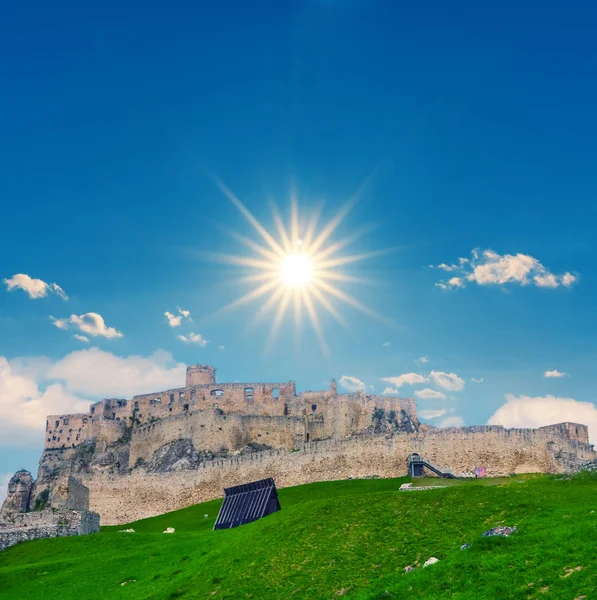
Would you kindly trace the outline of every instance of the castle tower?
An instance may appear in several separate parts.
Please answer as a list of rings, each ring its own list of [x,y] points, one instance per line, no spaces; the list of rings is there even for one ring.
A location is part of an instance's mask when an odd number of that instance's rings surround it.
[[[196,365],[188,366],[186,373],[186,387],[202,384],[215,384],[216,382],[215,367],[208,365],[198,364]]]

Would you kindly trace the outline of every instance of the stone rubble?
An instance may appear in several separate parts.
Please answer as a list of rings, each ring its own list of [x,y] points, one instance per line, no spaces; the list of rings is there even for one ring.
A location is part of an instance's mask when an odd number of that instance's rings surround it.
[[[498,526],[500,527],[495,527],[487,531],[482,534],[483,537],[500,536],[507,537],[518,531],[516,526],[512,527],[504,526]]]

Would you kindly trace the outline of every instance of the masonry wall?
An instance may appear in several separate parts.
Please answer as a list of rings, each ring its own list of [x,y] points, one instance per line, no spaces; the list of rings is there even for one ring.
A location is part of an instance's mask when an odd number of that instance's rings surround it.
[[[59,508],[75,510],[89,510],[89,490],[76,479],[69,475],[65,476],[54,485],[51,496],[50,503],[53,508]]]
[[[330,440],[306,445],[298,452],[287,452],[281,449],[203,463],[198,469],[174,473],[150,475],[140,469],[125,477],[98,475],[84,479],[83,483],[90,488],[90,508],[100,513],[104,524],[119,524],[156,515],[222,496],[225,487],[273,476],[279,488],[318,481],[354,478],[376,475],[383,477],[396,477],[407,475],[407,459],[410,453],[417,452],[438,465],[456,472],[472,471],[476,466],[485,466],[489,476],[503,476],[513,473],[536,472],[565,472],[578,466],[558,456],[575,453],[575,460],[593,460],[595,456],[592,446],[567,439],[558,432],[527,429],[504,429],[501,425],[435,430],[431,430],[424,435],[404,434],[389,436],[361,436],[345,440]]]
[[[91,414],[69,414],[65,415],[48,415],[46,422],[45,448],[58,448],[71,447],[79,444],[89,437],[90,433],[91,419]]]
[[[33,513],[17,514],[10,522],[0,522],[0,552],[8,547],[24,541],[46,538],[89,534],[100,532],[100,518],[98,514],[87,511],[60,510],[56,511],[49,510]]]
[[[251,442],[292,450],[297,443],[302,443],[304,435],[304,419],[296,417],[222,414],[212,408],[177,415],[152,423],[145,424],[135,428],[132,435],[129,460],[131,465],[135,465],[140,458],[149,463],[155,451],[168,443],[185,438],[191,439],[196,449],[215,453],[225,448],[231,451],[239,450]]]

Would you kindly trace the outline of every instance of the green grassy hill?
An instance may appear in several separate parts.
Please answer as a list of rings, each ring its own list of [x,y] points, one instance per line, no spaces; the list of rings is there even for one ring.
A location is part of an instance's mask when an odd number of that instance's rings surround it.
[[[226,531],[211,531],[221,501],[213,501],[125,526],[104,528],[98,535],[27,542],[0,553],[0,596],[2,600],[127,599],[330,599],[340,597],[364,599],[390,598],[431,599],[561,598],[568,600],[597,598],[597,478],[588,474],[571,478],[522,476],[499,480],[455,482],[446,489],[398,493],[398,486],[408,479],[327,482],[280,490],[282,511],[252,524]],[[520,532],[509,538],[481,538],[483,531],[500,524],[517,525]],[[420,565],[432,555],[440,559],[440,563],[404,574],[405,565]],[[163,535],[165,527],[175,527],[176,534]],[[465,543],[474,544],[464,552],[458,548]],[[131,526],[136,533],[118,533]]]

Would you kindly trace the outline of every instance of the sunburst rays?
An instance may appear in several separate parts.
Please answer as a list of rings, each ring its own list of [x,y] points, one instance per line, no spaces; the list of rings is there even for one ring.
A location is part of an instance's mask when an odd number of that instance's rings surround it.
[[[287,315],[293,313],[297,336],[300,336],[303,313],[307,315],[314,329],[322,351],[327,354],[327,345],[318,308],[342,325],[346,325],[346,321],[338,309],[338,305],[345,304],[371,317],[390,325],[395,325],[339,287],[343,283],[372,283],[371,279],[347,274],[338,268],[388,253],[391,249],[350,254],[339,254],[366,233],[364,229],[348,237],[332,243],[332,236],[358,200],[357,195],[349,200],[330,221],[319,227],[320,211],[316,211],[301,227],[297,192],[292,189],[290,205],[290,222],[288,228],[272,202],[273,229],[268,231],[230,189],[217,179],[217,186],[239,210],[260,237],[258,241],[233,231],[227,233],[253,253],[247,256],[226,254],[211,255],[216,261],[251,270],[235,280],[240,283],[253,283],[256,287],[217,311],[213,316],[221,315],[257,300],[262,304],[250,323],[251,328],[271,313],[272,319],[265,350],[271,350],[274,345],[281,325]]]

